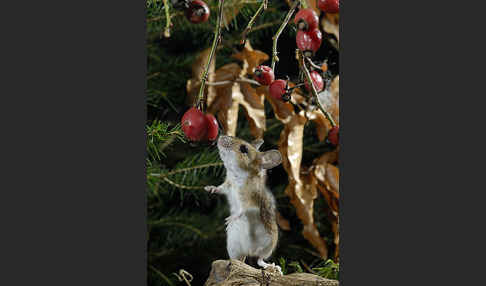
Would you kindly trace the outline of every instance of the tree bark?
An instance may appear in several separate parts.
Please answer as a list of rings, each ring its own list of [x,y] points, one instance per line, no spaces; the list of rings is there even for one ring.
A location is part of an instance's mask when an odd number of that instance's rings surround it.
[[[210,275],[204,286],[235,286],[239,285],[252,286],[260,286],[264,285],[275,286],[339,286],[339,281],[328,279],[315,275],[307,273],[295,273],[287,275],[281,275],[276,268],[270,267],[265,270],[254,268],[238,260],[217,260],[212,263]]]

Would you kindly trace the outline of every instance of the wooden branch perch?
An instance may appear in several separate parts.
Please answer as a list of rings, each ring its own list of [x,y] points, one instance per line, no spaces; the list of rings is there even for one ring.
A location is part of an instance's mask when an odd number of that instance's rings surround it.
[[[267,270],[259,269],[254,268],[238,260],[217,260],[212,263],[210,275],[204,286],[226,286],[235,285],[258,286],[262,285],[283,286],[339,286],[339,281],[328,279],[315,275],[307,273],[295,273],[283,276],[274,268],[267,268]]]

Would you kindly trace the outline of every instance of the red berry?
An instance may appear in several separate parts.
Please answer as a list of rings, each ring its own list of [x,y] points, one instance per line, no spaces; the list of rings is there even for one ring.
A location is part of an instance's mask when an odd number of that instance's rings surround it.
[[[314,53],[315,52],[320,48],[322,41],[322,34],[320,30],[319,29],[315,29],[308,32],[311,38],[311,49]]]
[[[321,76],[318,72],[314,71],[310,72],[310,74],[312,81],[314,86],[317,92],[320,92],[324,87],[324,82]],[[305,87],[308,91],[311,91],[311,87],[307,81],[306,80]]]
[[[318,16],[315,11],[309,8],[305,8],[307,9],[302,9],[295,15],[294,22],[298,27],[299,30],[310,31],[318,28],[319,19]]]
[[[262,85],[267,86],[265,85],[270,85],[274,80],[274,73],[271,67],[269,67],[264,65],[260,65],[255,69],[254,76],[255,80],[257,81]]]
[[[189,3],[189,7],[186,10],[186,14],[185,12],[186,17],[190,22],[195,23],[199,23],[204,22],[208,20],[210,14],[210,10],[206,3],[204,1],[198,0],[193,0],[193,1]]]
[[[270,96],[271,96],[275,99],[279,100],[283,100],[282,97],[287,91],[287,82],[284,80],[279,79],[274,81],[270,84],[269,89]]]
[[[315,29],[310,31],[305,31],[299,30],[297,33],[296,39],[297,47],[307,55],[315,53],[319,48],[322,42],[322,34],[319,29]]]
[[[199,141],[205,138],[208,130],[208,120],[206,116],[198,109],[194,107],[192,107],[184,114],[181,121],[182,129],[185,134],[190,140],[195,141]]]
[[[328,139],[331,143],[332,145],[337,146],[339,142],[339,126],[337,125],[333,127],[332,128],[328,134]]]
[[[303,51],[310,50],[311,45],[311,41],[312,41],[308,33],[304,31],[299,30],[297,33],[296,38],[296,43],[299,50]]]
[[[216,119],[213,114],[209,113],[205,115],[208,121],[208,126],[207,139],[211,141],[213,141],[217,138],[218,134],[218,123]]]
[[[339,0],[318,0],[318,8],[322,11],[326,13],[339,13]]]

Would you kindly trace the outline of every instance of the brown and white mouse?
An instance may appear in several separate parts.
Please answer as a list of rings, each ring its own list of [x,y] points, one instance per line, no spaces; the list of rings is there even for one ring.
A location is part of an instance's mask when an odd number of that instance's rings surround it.
[[[266,170],[278,166],[282,161],[281,153],[277,150],[262,152],[258,150],[264,140],[258,139],[250,143],[235,137],[221,135],[218,140],[217,144],[220,156],[226,169],[226,178],[224,183],[219,186],[206,186],[204,190],[214,193],[226,194],[230,207],[230,216],[226,219],[227,229],[227,250],[230,258],[244,261],[247,256],[258,257],[257,264],[265,269],[270,266],[276,267],[281,272],[280,267],[265,262],[275,249],[278,239],[278,228],[276,220],[276,205],[274,197],[265,185],[266,177]]]

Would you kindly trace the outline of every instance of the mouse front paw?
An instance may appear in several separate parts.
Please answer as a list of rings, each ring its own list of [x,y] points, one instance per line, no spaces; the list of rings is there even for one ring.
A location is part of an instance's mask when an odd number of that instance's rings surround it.
[[[205,190],[211,193],[212,194],[220,192],[220,188],[219,188],[215,186],[205,186],[204,189]]]

